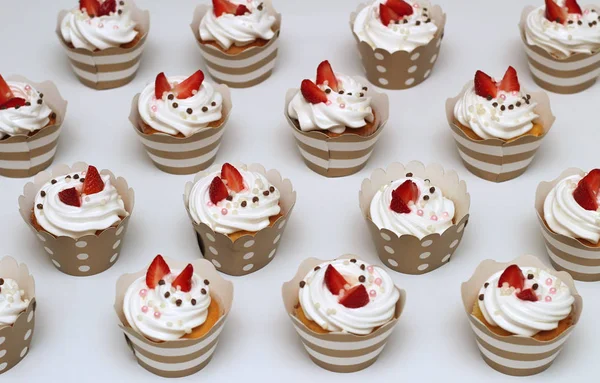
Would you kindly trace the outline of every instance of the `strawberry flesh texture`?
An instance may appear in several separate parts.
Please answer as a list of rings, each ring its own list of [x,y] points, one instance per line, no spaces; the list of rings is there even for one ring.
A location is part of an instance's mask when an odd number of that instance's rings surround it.
[[[173,281],[171,285],[176,288],[179,287],[182,292],[190,292],[192,287],[193,267],[190,263],[186,267]]]
[[[164,276],[171,273],[170,269],[161,255],[157,255],[152,262],[150,266],[147,271],[146,278],[146,285],[152,289],[158,286],[159,281],[164,278]]]
[[[212,203],[216,205],[219,202],[227,198],[229,195],[226,185],[223,182],[221,178],[217,176],[212,181],[209,187],[209,196]]]
[[[498,287],[502,287],[504,283],[508,283],[509,286],[518,289],[522,290],[524,285],[525,278],[520,268],[516,265],[509,265],[504,271],[500,277],[498,281]]]
[[[186,99],[194,95],[194,91],[198,92],[204,80],[204,76],[203,71],[199,70],[179,84],[173,89],[176,94],[177,99]]]
[[[325,283],[330,292],[334,295],[338,295],[340,291],[345,288],[348,283],[343,276],[339,273],[335,267],[330,264],[327,268],[325,272],[325,278],[324,276]]]
[[[588,173],[585,177],[581,179],[573,193],[573,196],[576,202],[583,208],[587,210],[594,211],[598,210],[598,194],[600,187],[600,169],[594,169]]]
[[[499,85],[499,90],[507,92],[520,91],[520,86],[517,73],[515,69],[510,65]]]
[[[567,20],[568,13],[565,9],[561,7],[553,0],[545,0],[545,4],[546,8],[545,12],[545,16],[548,20],[552,22],[556,22],[561,24],[565,24]]]
[[[317,72],[317,76],[316,81],[318,85],[326,85],[330,87],[333,91],[338,92],[338,85],[337,80],[330,64],[326,59],[318,65]]]
[[[104,16],[109,15],[112,13],[116,12],[117,8],[116,0],[106,0],[98,6],[97,16]]]
[[[87,170],[83,186],[82,193],[89,195],[95,194],[104,190],[104,183],[96,167],[90,165]]]
[[[567,9],[569,14],[577,14],[582,15],[582,10],[576,0],[566,0],[564,5]]]
[[[403,214],[407,214],[411,212],[411,210],[400,198],[396,197],[392,197],[392,200],[390,205],[390,209],[395,212],[398,213]]]
[[[25,106],[26,102],[26,100],[22,98],[14,97],[9,100],[3,104],[0,105],[0,109],[5,109],[19,107]]]
[[[413,7],[409,4],[402,0],[388,0],[385,5],[390,8],[400,17],[408,16],[413,14],[414,12]]]
[[[392,198],[400,198],[407,206],[411,201],[416,202],[419,197],[419,190],[417,186],[414,182],[410,180],[406,180],[392,192]]]
[[[488,75],[483,72],[478,70],[475,75],[474,81],[474,85],[476,94],[487,99],[491,98],[495,98],[497,95],[497,86],[493,79]]]
[[[240,4],[238,5],[231,2],[227,0],[213,0],[213,9],[215,16],[219,17],[224,14],[232,14],[238,16],[244,15],[246,13],[250,12],[248,8],[244,5]]]
[[[78,192],[75,188],[76,187],[71,187],[73,188],[66,189],[59,192],[58,195],[60,201],[67,205],[77,207],[81,207],[81,203],[80,196]]]
[[[9,86],[0,74],[0,105],[3,105],[10,101],[10,100],[14,98],[14,95],[11,90]]]
[[[94,17],[98,15],[100,6],[100,3],[96,0],[80,0],[80,5],[79,7],[81,11],[85,11],[90,17]]]
[[[244,188],[244,183],[242,175],[239,172],[234,166],[226,162],[222,167],[221,172],[221,177],[227,181],[227,187],[237,193],[242,191],[245,187]]]
[[[393,24],[397,21],[401,19],[401,18],[393,9],[386,5],[382,3],[381,2],[379,12],[380,10],[380,18],[383,25],[386,26]]]
[[[517,297],[521,300],[534,302],[538,301],[537,296],[533,290],[531,289],[526,289],[517,293]]]
[[[360,308],[366,306],[369,302],[369,296],[365,287],[362,283],[353,287],[344,294],[339,301],[340,304],[348,308],[355,309]]]
[[[164,94],[170,92],[172,88],[171,85],[165,75],[163,71],[157,75],[155,82],[155,96],[157,100],[161,100],[162,99]]]
[[[301,92],[303,96],[309,103],[313,104],[326,103],[327,99],[326,93],[322,90],[315,84],[310,80],[306,79],[301,82]]]

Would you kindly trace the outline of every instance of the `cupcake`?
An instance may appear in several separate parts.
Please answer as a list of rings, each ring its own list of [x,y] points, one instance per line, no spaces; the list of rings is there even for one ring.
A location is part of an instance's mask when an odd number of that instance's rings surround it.
[[[23,194],[18,198],[21,216],[34,232],[56,267],[62,272],[76,276],[90,276],[104,271],[114,264],[117,260],[130,216],[133,209],[134,195],[123,178],[116,178],[111,172],[104,170],[100,173],[95,167],[82,163],[77,163],[71,168],[64,165],[57,166],[50,172],[42,172],[35,176],[34,181],[25,185]]]
[[[447,119],[457,146],[459,154],[468,170],[479,177],[494,182],[502,182],[515,178],[524,173],[534,157],[543,139],[550,129],[555,119],[551,111],[547,94],[543,93],[527,92],[521,88],[516,70],[509,66],[501,81],[497,81],[481,71],[477,71],[473,82],[468,82],[457,97],[447,100],[446,105]]]
[[[29,177],[46,168],[51,164],[54,158],[63,120],[65,116],[67,103],[60,95],[55,85],[51,82],[35,83],[23,77],[17,76],[10,76],[7,82],[0,74],[0,175],[8,177],[17,177],[22,178]]]
[[[305,260],[300,266],[295,278],[284,284],[282,291],[285,308],[309,355],[316,364],[328,370],[336,372],[353,372],[361,370],[373,364],[383,349],[402,312],[406,297],[405,292],[394,285],[393,279],[381,268],[371,265],[351,255],[346,255],[332,261],[324,261],[313,258]]]
[[[389,89],[405,89],[413,87],[419,84],[429,77],[434,65],[437,60],[444,32],[446,16],[438,5],[432,7],[428,1],[374,0],[367,4],[361,4],[355,12],[351,14],[350,25],[369,81],[377,86]]]
[[[479,349],[486,363],[496,370],[509,375],[523,376],[534,375],[548,368],[559,353],[578,321],[582,308],[582,301],[575,288],[572,278],[566,273],[547,269],[535,256],[522,256],[508,264],[487,260],[481,263],[470,280],[462,284],[461,290],[464,307],[475,335]]]
[[[528,58],[530,70],[536,83],[543,88],[552,92],[569,94],[583,91],[595,83],[600,74],[600,7],[592,5],[581,7],[576,0],[545,0],[545,5],[538,7],[529,6],[523,10],[520,23],[520,28],[523,45]]]
[[[363,181],[359,195],[360,209],[367,223],[381,261],[396,271],[409,274],[422,274],[432,271],[448,262],[458,247],[469,219],[470,198],[464,181],[460,181],[456,172],[452,171],[445,172],[440,165],[432,165],[425,167],[422,163],[414,161],[405,166],[398,163],[391,164],[386,170],[378,169],[373,172],[370,178]]]
[[[204,260],[197,260],[186,265],[157,255],[146,271],[122,275],[117,282],[116,298],[114,307],[121,323],[120,327],[139,364],[152,373],[165,377],[179,377],[191,375],[206,366],[212,357],[233,301],[233,284],[221,278],[211,264]]]
[[[300,89],[289,89],[286,95],[285,113],[295,136],[301,154],[308,167],[319,174],[328,177],[337,177],[351,175],[363,168],[368,160],[388,118],[389,110],[389,102],[387,96],[369,89],[364,79],[334,72],[328,61],[324,61],[317,67],[316,83],[309,79],[302,80]]]
[[[61,43],[71,63],[73,70],[80,81],[85,85],[98,90],[120,87],[130,82],[137,72],[149,29],[149,12],[138,9],[132,0],[121,1],[113,0],[80,0],[79,8],[68,11],[64,10],[60,12],[57,23],[56,32]]]
[[[550,182],[543,182],[538,186],[536,194],[536,211],[550,260],[556,269],[569,272],[574,279],[585,281],[596,281],[600,280],[600,226],[600,211],[598,201],[598,193],[600,189],[600,169],[594,169],[587,173],[579,169],[572,168],[566,170],[556,179]]]
[[[213,166],[205,172],[198,173],[193,182],[188,182],[185,187],[184,202],[187,211],[197,235],[202,255],[216,266],[218,270],[231,275],[243,275],[260,269],[268,264],[275,254],[288,219],[296,200],[296,195],[289,180],[283,180],[278,172],[274,170],[266,171],[261,165],[237,166],[226,163],[221,167]]]
[[[155,82],[147,85],[142,92],[134,97],[131,109],[130,120],[150,158],[159,169],[171,174],[191,174],[207,168],[213,163],[220,145],[225,125],[231,110],[231,99],[228,87],[224,85],[212,85],[204,80],[204,73],[200,69],[189,77],[181,76],[166,77],[162,72],[157,75]]]
[[[34,280],[25,264],[18,264],[16,260],[10,257],[4,257],[0,262],[0,348],[0,375],[8,371],[20,362],[28,353],[34,330],[36,305],[35,296],[35,285]]]
[[[212,0],[212,7],[205,5],[201,5],[196,8],[191,26],[192,31],[199,45],[209,73],[215,81],[236,88],[244,88],[253,86],[262,82],[270,76],[275,66],[281,25],[281,15],[274,10],[270,0],[250,0],[246,1]]]

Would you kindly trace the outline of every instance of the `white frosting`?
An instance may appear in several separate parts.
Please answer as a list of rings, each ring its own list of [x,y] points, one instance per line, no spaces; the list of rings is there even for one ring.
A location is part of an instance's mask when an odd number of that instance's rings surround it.
[[[73,238],[78,238],[88,235],[92,235],[99,230],[104,230],[119,222],[121,218],[128,216],[121,197],[111,182],[109,175],[100,175],[105,185],[103,190],[97,193],[89,195],[82,195],[81,202],[81,207],[70,206],[62,202],[59,197],[59,193],[63,190],[75,187],[80,193],[84,185],[80,181],[85,175],[85,171],[54,178],[57,182],[53,185],[50,181],[42,187],[35,197],[34,210],[35,217],[38,223],[43,229],[56,236],[67,236]],[[79,179],[72,178],[77,174]],[[42,191],[46,193],[42,198]],[[40,203],[44,208],[39,208]]]
[[[487,287],[482,287],[480,291],[484,299],[478,299],[478,305],[486,320],[490,325],[499,327],[513,334],[530,337],[541,331],[553,330],[558,327],[558,322],[568,317],[571,312],[574,299],[568,286],[561,281],[544,270],[528,267],[520,267],[525,277],[524,289],[530,289],[535,283],[539,287],[534,291],[538,298],[536,302],[522,300],[517,297],[517,292],[514,288],[498,287],[498,281],[504,270],[497,272],[487,280]],[[533,279],[528,279],[529,274],[533,274]]]
[[[196,223],[204,223],[217,233],[229,234],[239,231],[257,232],[269,226],[269,218],[280,213],[280,192],[275,187],[273,192],[268,191],[272,186],[263,174],[237,168],[244,180],[245,188],[239,194],[230,190],[231,201],[224,199],[215,205],[210,201],[209,188],[214,177],[221,175],[220,171],[214,172],[205,176],[195,183],[189,195],[189,212]],[[254,197],[258,197],[258,202],[253,202]],[[269,192],[268,197],[263,194]],[[246,207],[242,206],[245,201]]]
[[[357,15],[353,26],[353,30],[360,40],[366,42],[374,48],[384,49],[391,53],[398,51],[403,51],[412,52],[416,47],[427,45],[433,38],[438,29],[433,19],[431,19],[431,6],[429,2],[421,1],[414,1],[404,0],[409,4],[413,6],[413,14],[405,17],[404,19],[400,20],[400,24],[390,24],[387,26],[383,25],[379,16],[379,11],[380,5],[388,0],[375,0],[369,5],[362,9]]]
[[[8,81],[7,84],[15,97],[24,99],[31,104],[29,106],[25,105],[18,108],[9,108],[0,110],[0,139],[8,136],[21,135],[25,135],[38,130],[46,126],[50,121],[49,117],[52,111],[40,96],[39,92],[30,85],[19,82]],[[42,104],[38,104],[38,100],[42,100]]]
[[[217,92],[214,86],[204,81],[197,93],[186,99],[168,99],[168,95],[174,95],[170,92],[164,95],[162,99],[155,99],[155,82],[151,83],[146,86],[140,95],[138,103],[138,110],[143,121],[157,131],[172,135],[182,134],[187,137],[206,129],[211,122],[220,120],[222,116],[223,100],[221,93]],[[183,82],[188,77],[182,76],[172,76],[167,79],[171,85]],[[187,113],[188,109],[192,109],[192,114]],[[177,109],[173,105],[177,103]],[[204,106],[208,109],[203,111]]]
[[[549,21],[545,16],[545,6],[541,6],[530,12],[526,19],[525,28],[524,26],[526,40],[529,45],[538,46],[557,58],[564,59],[576,53],[581,53],[590,54],[600,51],[600,21],[598,13],[582,7],[583,15],[573,14],[568,14],[568,22],[564,25],[554,21]],[[596,24],[590,27],[589,23],[593,23],[595,20]],[[559,0],[558,3],[563,6],[564,2]],[[581,20],[581,24],[577,23]]]
[[[122,7],[117,1],[117,10],[122,10],[121,15],[116,12],[109,15],[97,17],[91,17],[86,13],[78,9],[72,10],[66,14],[61,23],[60,31],[64,41],[71,44],[76,48],[82,48],[90,51],[101,50],[120,46],[129,43],[134,40],[138,33],[135,29],[136,23],[132,20],[130,8],[127,3]]]
[[[339,91],[343,90],[345,94],[340,94],[323,85],[318,86],[323,90],[331,90],[327,95],[328,103],[311,104],[307,101],[299,90],[288,105],[288,113],[291,118],[298,120],[301,131],[327,130],[333,133],[342,133],[348,128],[361,128],[366,125],[366,121],[373,122],[374,118],[371,102],[371,97],[366,96],[365,85],[359,83],[357,79],[342,74],[336,73]]]
[[[206,321],[211,300],[209,285],[204,284],[204,280],[194,273],[192,279],[192,289],[188,292],[183,292],[179,289],[174,288],[171,284],[181,270],[172,270],[171,274],[164,277],[165,284],[156,286],[153,290],[147,287],[145,275],[139,278],[129,286],[124,297],[123,310],[128,323],[137,332],[154,341],[170,341],[179,339],[185,335],[191,333],[192,329],[201,325]],[[181,300],[181,305],[177,305],[177,300]],[[195,301],[195,305],[191,303],[193,298]]]
[[[379,229],[388,229],[399,235],[412,235],[421,239],[430,234],[435,233],[441,234],[452,226],[455,213],[455,207],[453,201],[443,196],[442,190],[429,182],[417,177],[409,177],[399,179],[381,188],[372,199],[370,207],[370,215],[371,219]],[[397,213],[390,208],[393,191],[407,180],[413,181],[419,189],[419,197],[417,203],[409,203],[410,213]],[[431,187],[435,188],[432,194]]]
[[[594,243],[600,242],[600,212],[587,210],[580,206],[574,198],[573,193],[582,177],[579,175],[574,175],[563,179],[557,183],[547,196],[544,202],[544,218],[550,229],[556,233],[577,239],[584,239]]]
[[[8,278],[4,278],[3,282],[0,286],[0,327],[13,325],[16,321],[19,315],[26,310],[29,303],[29,299],[25,298],[25,294],[23,290],[20,289],[16,281]]]
[[[273,27],[277,18],[268,12],[265,6],[261,6],[262,10],[257,9],[263,2],[259,0],[254,0],[250,2],[237,0],[229,0],[233,3],[238,4],[244,4],[251,12],[238,16],[224,13],[219,17],[215,16],[212,6],[210,7],[200,22],[199,31],[200,36],[203,41],[215,41],[224,49],[229,49],[232,45],[243,46],[250,44],[258,39],[269,40],[273,38],[275,34]]]
[[[378,267],[369,265],[361,261],[351,262],[347,259],[341,259],[321,264],[319,269],[310,271],[303,280],[305,284],[299,291],[299,302],[307,318],[315,322],[325,330],[332,332],[345,332],[360,335],[367,335],[394,318],[396,305],[400,295],[391,278],[384,270]],[[364,286],[369,294],[370,300],[368,304],[360,308],[348,308],[339,303],[339,296],[332,294],[325,284],[325,272],[329,264],[333,265],[351,286],[358,285],[360,275],[365,277]],[[359,267],[363,264],[367,267],[363,270]]]

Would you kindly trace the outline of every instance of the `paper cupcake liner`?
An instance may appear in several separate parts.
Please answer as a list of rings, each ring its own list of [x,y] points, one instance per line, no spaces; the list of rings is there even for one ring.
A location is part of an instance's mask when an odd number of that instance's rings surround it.
[[[193,20],[190,26],[197,42],[200,48],[209,73],[215,81],[229,86],[233,88],[247,88],[258,84],[266,80],[271,75],[276,63],[281,25],[281,15],[274,10],[270,0],[265,0],[263,3],[268,13],[276,17],[277,20],[273,27],[276,31],[275,35],[265,46],[259,47],[251,47],[240,53],[235,55],[227,54],[215,47],[210,45],[201,43],[199,31],[200,23],[203,17],[210,8],[208,5],[200,5],[195,9]]]
[[[316,266],[327,261],[314,258],[308,258],[301,263],[296,274],[292,280],[283,284],[282,293],[285,309],[309,356],[315,364],[327,370],[342,373],[356,372],[365,369],[374,363],[383,350],[401,315],[406,301],[406,295],[405,291],[396,287],[400,294],[400,298],[397,303],[394,319],[367,335],[357,335],[340,332],[332,332],[325,334],[316,333],[304,325],[294,314],[295,307],[298,303],[299,282]],[[360,258],[354,255],[347,254],[336,258],[341,259]]]
[[[151,341],[132,329],[128,323],[123,310],[124,297],[129,286],[137,279],[146,274],[146,269],[135,273],[122,275],[117,282],[114,309],[120,321],[119,327],[123,332],[128,345],[133,352],[140,366],[157,375],[168,378],[174,378],[188,376],[198,372],[210,362],[219,341],[219,336],[222,332],[233,301],[233,284],[222,278],[211,263],[205,260],[198,259],[191,262],[197,274],[210,280],[211,286],[211,297],[218,300],[222,313],[220,318],[209,332],[202,337],[195,339],[183,339],[172,341],[159,342]],[[170,259],[165,256],[165,261],[173,268],[183,269],[187,263]]]
[[[33,335],[34,331],[36,306],[35,295],[35,283],[33,277],[30,275],[28,267],[24,264],[20,264],[14,259],[10,257],[5,257],[0,260],[0,276],[6,278],[14,279],[18,284],[21,289],[25,291],[25,295],[30,301],[25,311],[18,316],[14,324],[10,326],[0,327],[0,375],[6,372],[17,365],[28,353]]]
[[[300,130],[296,122],[288,115],[288,106],[299,89],[289,89],[286,94],[284,113],[289,123],[304,161],[309,168],[319,174],[326,177],[344,177],[358,172],[366,165],[385,126],[389,117],[389,100],[387,95],[368,89],[367,96],[372,97],[372,107],[375,112],[379,125],[376,131],[368,136],[362,136],[349,132],[337,137],[330,137],[320,131],[305,132]],[[359,82],[366,83],[362,77],[355,77]]]
[[[454,114],[454,108],[456,103],[471,86],[470,81],[457,96],[446,101],[446,116],[460,156],[466,168],[475,175],[486,180],[499,183],[513,179],[524,173],[532,161],[544,138],[551,128],[555,120],[550,107],[549,96],[544,92],[530,92],[531,96],[538,104],[534,111],[540,116],[535,122],[540,123],[544,129],[544,134],[539,137],[528,135],[522,136],[512,141],[507,141],[495,138],[491,139],[474,140],[468,136],[464,132],[457,124]]]
[[[553,56],[540,47],[528,44],[525,35],[525,30],[527,15],[537,7],[529,6],[523,10],[519,26],[524,49],[527,55],[530,70],[534,80],[539,86],[554,93],[571,94],[580,92],[592,86],[600,75],[600,52],[589,54],[578,53],[564,59],[559,59]],[[596,6],[589,6],[599,12],[600,12],[600,7]]]
[[[259,270],[269,264],[274,257],[296,201],[296,193],[289,179],[283,179],[277,170],[266,171],[262,165],[256,164],[247,165],[241,164],[233,164],[237,167],[264,175],[271,184],[280,191],[280,206],[282,215],[272,225],[257,232],[253,235],[245,235],[233,241],[229,236],[216,232],[204,223],[198,224],[194,222],[189,210],[189,196],[194,184],[203,177],[220,170],[221,166],[215,165],[203,172],[198,173],[192,182],[186,183],[183,197],[184,205],[196,233],[199,246],[203,257],[213,263],[217,270],[229,275],[238,276],[246,275]]]
[[[6,81],[16,81],[29,84],[44,94],[44,100],[56,115],[56,123],[43,128],[31,136],[25,135],[16,135],[0,140],[0,176],[16,178],[25,178],[33,176],[50,165],[54,159],[63,122],[66,114],[67,102],[63,99],[54,83],[49,81],[41,83],[35,83],[22,76],[9,76]]]
[[[494,369],[504,374],[518,376],[527,376],[539,373],[547,369],[558,355],[578,321],[582,310],[582,299],[577,292],[572,278],[567,273],[550,270],[537,258],[531,255],[523,255],[508,263],[501,263],[491,260],[485,260],[479,265],[470,279],[461,285],[461,292],[464,308],[477,341],[477,345],[485,362]],[[501,336],[494,333],[483,323],[471,314],[480,289],[489,277],[499,271],[503,270],[511,264],[516,264],[522,267],[534,267],[546,270],[552,275],[557,277],[569,287],[575,299],[574,306],[574,324],[553,340],[547,341],[541,341],[528,337],[514,335],[508,336]]]
[[[357,43],[363,66],[369,81],[379,87],[398,90],[411,88],[425,81],[430,75],[437,60],[444,35],[444,29],[446,21],[446,16],[439,5],[431,6],[430,15],[438,28],[433,38],[428,44],[415,48],[412,52],[398,51],[391,53],[384,49],[375,48],[365,41],[361,41],[354,31],[354,22],[359,12],[370,4],[362,3],[350,17],[350,27]]]
[[[220,127],[208,128],[186,138],[176,137],[163,133],[149,134],[143,133],[140,129],[141,118],[139,114],[138,106],[139,94],[135,96],[132,102],[129,119],[144,146],[148,155],[156,167],[167,173],[178,175],[194,174],[209,167],[214,161],[218,152],[232,106],[229,88],[225,85],[215,85],[215,89],[222,94],[224,119]]]
[[[363,180],[359,194],[359,206],[368,226],[379,257],[384,264],[395,271],[407,274],[424,274],[434,270],[448,263],[461,242],[464,232],[469,220],[470,197],[465,181],[459,180],[458,174],[454,171],[445,171],[441,166],[436,164],[426,166],[416,160],[405,165],[398,163],[392,163],[386,170],[376,169],[369,178]],[[370,206],[372,200],[381,187],[403,177],[410,172],[421,179],[430,179],[432,184],[443,190],[444,196],[453,201],[455,206],[455,224],[441,234],[433,233],[421,239],[412,235],[405,235],[399,236],[389,229],[379,229],[370,217]]]
[[[31,213],[34,206],[36,196],[43,186],[53,178],[75,172],[87,170],[88,164],[81,162],[77,162],[71,167],[63,164],[54,166],[51,170],[38,173],[32,180],[24,186],[23,194],[19,198],[19,210],[22,218],[31,229],[56,268],[66,274],[74,276],[90,276],[103,272],[112,266],[118,259],[134,205],[134,190],[128,187],[126,180],[120,177],[116,178],[109,170],[101,170],[101,174],[110,176],[111,182],[123,200],[126,211],[130,214],[115,227],[111,227],[105,230],[99,235],[87,235],[76,239],[64,236],[57,237],[46,231],[39,231],[31,224]]]
[[[68,57],[73,70],[80,82],[89,87],[98,90],[110,89],[120,87],[132,81],[138,71],[147,36],[150,28],[150,19],[149,12],[140,10],[133,0],[127,0],[130,7],[132,19],[136,24],[142,36],[139,42],[131,48],[124,48],[118,47],[95,51],[91,51],[80,48],[72,48],[65,42],[60,31],[61,23],[68,10],[61,11],[58,16],[56,29],[56,33]]]

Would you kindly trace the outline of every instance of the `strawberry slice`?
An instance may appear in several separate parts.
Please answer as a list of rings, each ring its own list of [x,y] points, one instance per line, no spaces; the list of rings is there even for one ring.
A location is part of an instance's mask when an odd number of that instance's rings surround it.
[[[312,104],[325,103],[327,102],[327,98],[326,93],[322,90],[310,80],[306,79],[301,82],[301,92],[304,97],[308,102]]]
[[[400,17],[393,9],[386,5],[382,3],[381,2],[379,12],[380,10],[380,17],[381,21],[384,26],[388,26],[389,24],[393,24],[397,21],[401,19],[401,15]]]
[[[369,296],[365,287],[362,283],[351,288],[339,301],[340,304],[348,308],[354,309],[359,308],[366,306],[369,302]]]
[[[338,92],[338,85],[337,80],[330,64],[327,59],[319,64],[317,70],[317,74],[316,83],[319,85],[325,85],[330,87],[333,91]]]
[[[324,280],[326,285],[330,292],[334,295],[338,295],[340,291],[345,288],[348,283],[343,276],[339,273],[335,267],[329,264],[325,272]]]
[[[583,13],[581,8],[578,4],[576,0],[566,0],[564,4],[564,5],[567,9],[569,14],[577,14],[582,15]]]
[[[14,98],[14,95],[11,90],[9,86],[0,74],[0,105],[4,105],[5,104],[9,101]]]
[[[514,264],[507,267],[500,277],[498,283],[498,287],[502,287],[504,283],[508,283],[509,286],[518,289],[523,289],[525,278],[521,270],[518,266]]]
[[[407,214],[411,212],[411,209],[403,202],[401,198],[395,197],[393,197],[390,205],[390,209],[395,212],[398,213],[403,214]]]
[[[594,169],[588,173],[585,177],[581,179],[573,193],[573,196],[576,202],[583,208],[587,210],[594,211],[598,210],[598,194],[600,187],[600,169]]]
[[[192,287],[193,267],[191,264],[188,264],[182,272],[172,281],[172,286],[176,288],[179,287],[182,292],[190,292]]]
[[[172,88],[163,71],[157,75],[157,76],[155,80],[155,97],[159,100],[163,98],[164,94],[170,92]]]
[[[563,24],[567,21],[568,15],[567,10],[563,8],[556,3],[552,0],[545,0],[545,5],[546,7],[545,12],[545,16],[549,21],[558,23]]]
[[[419,199],[419,190],[417,186],[412,180],[407,180],[392,192],[392,197],[401,199],[404,204],[408,205],[410,201],[415,202]]]
[[[520,91],[520,86],[518,78],[517,73],[514,67],[509,66],[504,76],[499,85],[499,90],[507,92]]]
[[[26,100],[22,98],[14,97],[5,103],[0,105],[0,109],[5,109],[24,106],[26,104]]]
[[[171,273],[170,269],[161,255],[157,255],[152,262],[147,271],[146,278],[146,285],[152,289],[158,286],[159,281],[167,275]]]
[[[117,8],[117,5],[116,0],[103,0],[105,1],[101,3],[98,8],[97,16],[105,16],[110,14],[116,12]]]
[[[474,84],[476,94],[487,99],[494,99],[497,95],[497,86],[493,79],[490,76],[479,70],[475,73]]]
[[[217,176],[212,181],[209,187],[209,196],[212,203],[216,205],[219,202],[223,200],[229,196],[229,194],[226,186],[223,182],[221,178]]]
[[[80,10],[86,12],[90,17],[94,17],[97,16],[99,11],[100,5],[97,0],[81,0],[79,1],[80,7],[79,5]]]
[[[212,0],[213,6],[213,11],[215,16],[219,17],[223,14],[227,13],[228,14],[233,14],[237,16],[240,16],[250,12],[248,8],[244,5],[240,4],[238,5],[231,2],[227,0]]]
[[[538,300],[537,296],[532,289],[526,289],[516,294],[517,298],[522,299],[520,300],[535,302]]]
[[[226,162],[222,167],[221,172],[221,176],[223,180],[227,181],[227,187],[237,193],[245,189],[243,178],[237,169],[232,165]]]
[[[178,99],[186,99],[194,95],[200,88],[204,80],[204,76],[203,71],[199,70],[179,84],[173,89]]]
[[[392,9],[398,16],[402,17],[412,15],[414,12],[413,7],[409,4],[402,0],[387,0],[386,5],[388,7]]]
[[[96,167],[90,165],[87,170],[83,186],[82,193],[88,195],[94,194],[100,192],[104,189],[104,183]]]
[[[67,205],[77,207],[81,207],[81,202],[79,194],[75,187],[71,187],[73,188],[66,189],[59,192],[58,194],[60,201]]]

